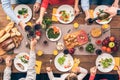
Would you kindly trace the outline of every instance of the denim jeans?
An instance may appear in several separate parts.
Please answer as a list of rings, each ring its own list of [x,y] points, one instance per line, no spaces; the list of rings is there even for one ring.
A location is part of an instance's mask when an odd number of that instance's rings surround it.
[[[36,1],[37,0],[11,0],[11,4],[34,4]]]
[[[90,2],[90,4],[99,5],[112,5],[114,1],[115,0],[89,0]]]

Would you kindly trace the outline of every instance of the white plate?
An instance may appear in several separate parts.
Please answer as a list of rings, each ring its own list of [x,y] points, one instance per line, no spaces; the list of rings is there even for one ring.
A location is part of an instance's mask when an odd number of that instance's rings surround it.
[[[52,25],[51,27],[47,29],[46,34],[47,38],[51,41],[58,41],[61,37],[62,35],[61,30],[58,26],[57,28],[59,29],[60,33],[61,34],[57,37],[59,38],[53,39],[55,38],[48,38],[48,35],[47,34],[49,29],[53,27]]]
[[[96,60],[96,65],[99,71],[104,72],[104,73],[112,71],[114,67],[115,63],[113,56],[107,53],[102,53],[104,54],[99,55]],[[101,59],[105,59],[106,58],[111,58],[112,60],[112,64],[107,68],[103,68],[103,66],[99,64],[102,64],[98,61],[101,61]],[[98,66],[99,65],[101,66]]]
[[[18,14],[18,10],[22,10],[20,9],[24,8],[28,9],[28,15],[25,19],[22,14],[20,17],[21,18],[16,17],[19,19],[22,21],[27,22],[31,19],[32,15],[32,11],[30,7],[26,5],[21,4],[21,5],[16,6],[14,10],[16,16],[20,15]]]
[[[99,9],[104,10],[109,7],[105,5],[99,5],[101,6],[97,6],[94,11],[94,18],[98,17],[97,16],[97,14],[95,13],[99,12]],[[106,24],[110,22],[112,18],[111,18],[107,21],[98,22],[98,20],[95,21],[99,24]]]
[[[55,57],[54,62],[55,66],[58,70],[62,72],[66,72],[70,70],[73,66],[74,63],[73,58],[70,54],[67,54],[65,58],[66,58],[64,64],[62,65],[61,66],[58,62],[58,58],[63,56],[64,54],[65,53],[60,53]],[[67,68],[64,68],[64,67],[68,62],[70,59],[71,67]]]
[[[19,57],[25,55],[29,56],[29,54],[25,52],[21,52],[23,53],[19,53],[18,56],[17,54],[14,60],[14,65],[17,70],[21,72],[26,72],[28,68],[28,63],[23,63],[20,59]],[[24,66],[24,70],[20,68],[20,67],[16,64],[19,63],[23,65]]]
[[[60,16],[57,16],[58,21],[64,24],[66,24],[71,23],[74,19],[75,18],[74,14],[74,10],[72,6],[68,5],[64,5],[60,6],[57,10],[56,16],[57,15],[59,15],[59,12],[63,10],[64,10],[68,13],[70,14],[70,18],[69,21],[65,22],[58,17]]]

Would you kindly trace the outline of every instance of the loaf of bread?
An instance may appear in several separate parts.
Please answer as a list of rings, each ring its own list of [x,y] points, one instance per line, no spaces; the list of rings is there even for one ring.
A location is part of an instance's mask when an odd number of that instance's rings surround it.
[[[8,32],[14,27],[14,22],[11,22],[6,26],[5,31]]]
[[[1,37],[5,34],[5,30],[0,30],[0,37]]]
[[[1,43],[10,37],[10,33],[5,33],[5,35],[0,38],[0,43]]]

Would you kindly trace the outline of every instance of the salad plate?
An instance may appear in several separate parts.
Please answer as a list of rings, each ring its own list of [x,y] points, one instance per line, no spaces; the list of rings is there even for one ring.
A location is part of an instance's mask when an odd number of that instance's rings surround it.
[[[48,28],[46,32],[46,34],[47,38],[51,41],[58,41],[61,37],[62,36],[61,29],[59,27],[55,26],[52,26]]]
[[[68,71],[72,68],[74,63],[73,58],[70,54],[68,54],[64,55],[64,53],[60,53],[55,57],[54,62],[55,66],[59,71],[64,72]]]
[[[14,60],[14,65],[17,70],[21,72],[26,72],[28,68],[29,56],[29,54],[25,52],[22,52],[17,55],[16,56]]]
[[[27,22],[31,19],[32,15],[32,11],[30,7],[26,5],[21,4],[21,5],[16,6],[14,10],[15,14],[18,19],[22,21]]]
[[[107,53],[102,53],[104,54],[99,55],[96,60],[96,65],[98,70],[105,73],[108,72],[112,71],[114,67],[115,63],[113,56]]]
[[[75,17],[74,14],[74,10],[72,6],[68,5],[64,5],[60,6],[57,10],[57,12],[56,16],[59,22],[64,23],[62,24],[67,24],[72,22],[73,21]]]
[[[101,12],[105,12],[103,11],[109,7],[105,5],[99,5],[101,6],[97,6],[95,9],[93,15],[94,13],[94,18],[96,18]],[[109,23],[112,19],[113,18],[107,18],[109,19],[99,20],[99,19],[95,21],[99,24],[105,24]]]

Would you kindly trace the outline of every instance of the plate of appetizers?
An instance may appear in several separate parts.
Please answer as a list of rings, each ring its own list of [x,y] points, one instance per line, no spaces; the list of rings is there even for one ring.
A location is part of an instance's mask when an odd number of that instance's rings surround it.
[[[29,54],[25,52],[22,52],[17,55],[16,56],[14,60],[14,65],[17,70],[21,72],[26,72],[28,67],[29,58]]]
[[[69,5],[64,5],[60,6],[57,10],[57,14],[56,14],[58,21],[64,24],[66,24],[71,23],[74,19],[75,18],[74,11],[73,7]]]
[[[68,71],[72,68],[74,63],[73,58],[70,54],[59,53],[55,58],[54,61],[55,66],[59,71],[64,72]]]
[[[100,13],[105,12],[103,11],[109,7],[105,5],[99,5],[101,6],[97,6],[94,11],[94,18],[96,18]],[[113,18],[107,18],[105,19],[101,20],[99,19],[95,21],[99,24],[105,24],[109,23],[112,19]]]
[[[21,4],[21,5],[16,6],[14,10],[16,16],[19,20],[23,20],[21,21],[27,22],[31,19],[32,15],[32,11],[30,7],[26,5]]]

